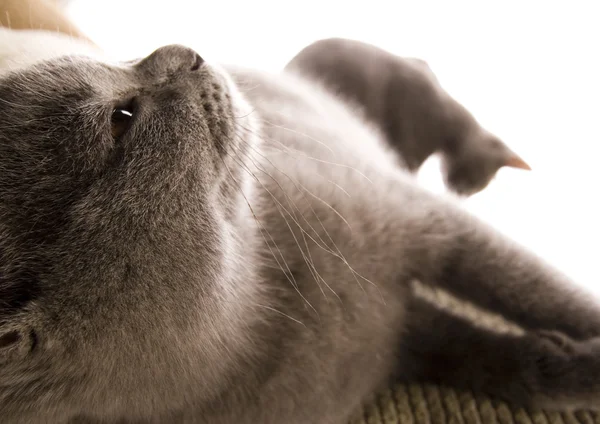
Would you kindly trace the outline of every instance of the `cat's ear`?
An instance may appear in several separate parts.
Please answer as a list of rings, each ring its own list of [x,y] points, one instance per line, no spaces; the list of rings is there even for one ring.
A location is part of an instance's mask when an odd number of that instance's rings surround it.
[[[531,168],[529,164],[523,160],[520,156],[515,153],[511,151],[508,156],[503,165],[503,166],[515,168],[525,170],[531,170]]]
[[[525,170],[531,170],[530,165],[517,154],[505,143],[499,138],[486,132],[483,133],[488,135],[483,140],[479,139],[481,148],[478,150],[484,155],[493,160],[498,168],[504,167],[508,167]]]

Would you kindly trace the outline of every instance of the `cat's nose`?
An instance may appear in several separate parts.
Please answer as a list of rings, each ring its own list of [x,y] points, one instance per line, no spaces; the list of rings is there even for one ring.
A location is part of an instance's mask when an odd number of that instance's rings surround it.
[[[167,45],[156,50],[147,57],[141,60],[137,65],[139,69],[157,76],[163,76],[181,73],[193,72],[199,70],[202,66],[204,61],[200,55],[194,50],[184,46],[178,45]]]

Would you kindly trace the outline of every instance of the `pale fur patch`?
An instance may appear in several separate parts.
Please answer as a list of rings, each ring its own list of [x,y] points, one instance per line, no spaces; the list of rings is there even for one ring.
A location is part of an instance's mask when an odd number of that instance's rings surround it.
[[[415,294],[425,300],[432,303],[450,313],[461,318],[467,319],[475,326],[499,333],[509,333],[520,336],[526,333],[522,328],[507,320],[501,315],[485,310],[470,302],[457,298],[450,293],[442,289],[429,286],[424,284],[418,280],[412,280],[412,288]]]

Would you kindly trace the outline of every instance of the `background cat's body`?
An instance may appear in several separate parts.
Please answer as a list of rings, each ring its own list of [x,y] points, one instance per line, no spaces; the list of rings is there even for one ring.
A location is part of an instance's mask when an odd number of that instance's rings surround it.
[[[527,165],[498,138],[481,127],[469,111],[448,94],[441,86],[426,62],[420,59],[399,57],[370,44],[348,39],[332,38],[314,42],[298,53],[285,67],[286,71],[298,73],[321,84],[347,101],[354,103],[362,108],[367,119],[379,127],[388,143],[400,153],[408,169],[415,172],[432,153],[442,153],[445,180],[450,189],[460,194],[471,195],[485,188],[502,166],[511,166],[528,169]]]
[[[588,405],[598,397],[600,369],[597,341],[588,339],[600,335],[600,313],[597,306],[572,293],[567,279],[453,205],[420,189],[386,150],[377,131],[366,126],[347,106],[313,84],[296,77],[229,68],[235,84],[217,67],[190,68],[196,53],[180,47],[167,47],[136,64],[119,67],[71,59],[48,63],[1,80],[0,207],[2,270],[1,292],[9,302],[0,309],[0,422],[61,421],[77,415],[81,421],[169,422],[333,424],[344,423],[367,397],[392,378],[437,381],[480,390],[523,404],[554,406]],[[500,313],[531,331],[519,336],[493,334],[413,299],[409,283],[415,278]],[[135,96],[135,118],[125,139],[110,141],[110,121],[98,107]],[[537,331],[547,328],[567,333],[562,347]],[[9,299],[15,289],[25,294],[18,300]]]

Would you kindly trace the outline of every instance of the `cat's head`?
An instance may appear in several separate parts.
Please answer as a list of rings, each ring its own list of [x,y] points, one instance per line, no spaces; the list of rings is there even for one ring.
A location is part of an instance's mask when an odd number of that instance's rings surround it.
[[[235,229],[244,200],[240,190],[248,177],[239,164],[253,149],[251,112],[225,73],[204,62],[196,52],[180,46],[166,46],[141,60],[115,66],[80,57],[65,57],[42,62],[2,77],[0,86],[0,423],[19,418],[25,421],[62,419],[76,412],[124,414],[160,413],[216,389],[230,360],[228,342],[236,339],[240,287],[233,287],[240,246]]]
[[[503,167],[509,167],[527,170],[531,169],[527,163],[496,136],[476,126],[472,131],[462,135],[460,143],[455,143],[456,148],[442,157],[442,173],[446,186],[455,193],[461,196],[470,196],[479,192],[486,188],[495,177],[498,171]]]

